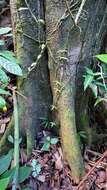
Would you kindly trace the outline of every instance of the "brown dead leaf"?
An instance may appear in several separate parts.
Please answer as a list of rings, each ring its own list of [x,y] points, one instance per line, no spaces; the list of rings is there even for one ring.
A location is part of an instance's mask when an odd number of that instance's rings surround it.
[[[8,123],[10,120],[9,116],[8,118],[1,119],[0,121],[0,125]]]
[[[0,134],[3,134],[5,132],[6,124],[5,123],[1,125],[0,128]]]
[[[62,170],[63,168],[62,156],[60,155],[58,151],[54,154],[55,162],[55,168],[58,170]]]

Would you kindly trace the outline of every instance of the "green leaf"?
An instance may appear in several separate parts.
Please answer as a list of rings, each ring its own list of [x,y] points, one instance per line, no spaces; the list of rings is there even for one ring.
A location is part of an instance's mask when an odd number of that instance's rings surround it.
[[[88,68],[89,67],[85,67],[86,71],[86,73],[90,75],[94,75],[93,70]]]
[[[0,51],[0,56],[1,56],[12,62],[14,65],[14,63],[19,64],[19,62],[16,58],[13,52],[5,50],[1,50],[3,51]]]
[[[107,99],[105,98],[98,98],[95,103],[94,106],[95,106],[102,102],[103,101],[107,102]]]
[[[6,59],[7,58],[1,57],[0,58],[0,64],[4,69],[10,73],[14,74],[15,75],[22,76],[22,71],[19,65],[15,63],[13,65],[13,61],[12,63],[11,61]]]
[[[0,89],[0,94],[4,95],[8,95],[11,96],[11,93],[10,92],[5,90],[1,88]]]
[[[29,166],[23,166],[19,168],[19,183],[21,183],[26,180],[29,176],[32,170],[33,169]]]
[[[5,45],[5,41],[4,40],[0,40],[0,46],[4,46]]]
[[[35,178],[36,177],[40,174],[41,170],[41,165],[39,163],[34,167],[36,168],[33,168],[32,176]]]
[[[43,143],[45,144],[43,145],[41,150],[44,151],[49,151],[50,145],[50,143],[49,142],[45,142],[47,143]]]
[[[87,138],[87,135],[85,131],[80,131],[78,134],[79,136],[85,139]]]
[[[10,27],[3,27],[1,28],[0,29],[0,35],[3,35],[8,33],[13,29]]]
[[[35,168],[37,164],[37,160],[36,159],[32,159],[31,165],[34,169]]]
[[[12,159],[13,151],[11,151],[13,150],[9,151],[9,153],[1,158],[0,159],[0,175],[4,173],[9,167]]]
[[[50,136],[49,135],[46,139],[46,141],[50,142],[51,140]]]
[[[0,97],[0,109],[2,109],[5,105],[6,107],[6,102],[4,98],[1,96]]]
[[[32,170],[33,169],[29,166],[23,166],[19,168],[19,183],[21,183],[25,181],[29,176]],[[10,179],[10,183],[12,181],[16,170],[16,166],[15,168],[13,168],[7,171],[0,177],[5,178],[9,177]]]
[[[52,138],[51,140],[51,144],[53,144],[53,145],[57,144],[58,140],[58,138]]]
[[[107,54],[102,54],[94,56],[101,61],[105,63],[107,63]]]
[[[5,179],[1,179],[0,182],[0,190],[6,190],[7,187],[9,183],[10,179],[11,178],[3,178]]]
[[[89,86],[92,90],[93,93],[96,98],[97,98],[98,93],[98,89],[96,84],[91,83]]]
[[[13,139],[12,135],[9,135],[8,137],[8,141],[13,144],[14,143],[14,139]]]
[[[95,76],[91,75],[87,74],[89,75],[85,75],[84,86],[84,92],[87,88],[92,82],[94,78],[94,77]]]
[[[4,84],[8,84],[9,82],[9,78],[5,72],[1,69],[0,70],[0,81]]]
[[[1,178],[8,178],[9,177],[10,178],[10,182],[12,182],[16,169],[16,167],[15,167],[11,169],[6,171],[6,172],[1,175]]]

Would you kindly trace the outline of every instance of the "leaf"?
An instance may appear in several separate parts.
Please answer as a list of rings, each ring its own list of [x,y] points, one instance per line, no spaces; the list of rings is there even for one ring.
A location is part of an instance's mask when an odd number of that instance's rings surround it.
[[[41,170],[41,165],[39,163],[37,164],[35,169],[37,174],[39,174]]]
[[[13,139],[12,135],[9,135],[8,137],[8,141],[13,144],[14,143],[14,139]]]
[[[12,182],[16,169],[16,167],[15,167],[11,169],[6,171],[6,172],[1,175],[1,178],[8,178],[9,177],[10,178],[10,182]]]
[[[19,168],[19,183],[21,183],[26,180],[29,176],[32,170],[30,166],[23,166]],[[1,177],[5,178],[9,177],[10,179],[10,181],[12,181],[16,170],[16,167],[13,168],[5,172]]]
[[[38,163],[35,168],[35,170],[33,170],[32,175],[34,178],[38,176],[41,171],[41,165]]]
[[[0,190],[6,190],[7,187],[9,183],[10,179],[11,178],[3,178],[5,179],[1,179],[0,182]]]
[[[88,68],[89,67],[85,67],[86,71],[86,73],[90,75],[94,75],[93,70]]]
[[[87,135],[85,131],[80,131],[78,134],[79,136],[85,139],[87,138]]]
[[[52,138],[51,140],[51,144],[53,144],[53,145],[57,144],[58,140],[58,138]]]
[[[0,134],[3,134],[5,132],[6,124],[3,123],[0,127]]]
[[[7,59],[13,63],[14,65],[14,63],[19,64],[19,62],[17,58],[16,60],[15,54],[13,52],[5,50],[1,50],[3,51],[0,51],[0,56],[1,56]]]
[[[105,63],[107,63],[107,54],[102,54],[94,56],[101,61]]]
[[[3,109],[4,106],[6,106],[6,102],[4,98],[1,96],[0,97],[0,109]]]
[[[96,98],[97,98],[98,93],[98,89],[96,84],[91,83],[89,86],[92,90],[93,93]]]
[[[10,27],[3,27],[1,28],[0,29],[0,35],[3,35],[8,33],[13,29]]]
[[[13,150],[9,151],[9,153],[1,158],[0,159],[0,175],[4,173],[9,167],[12,159],[13,151],[11,151]]]
[[[46,139],[49,143],[51,139],[49,135]]]
[[[4,95],[8,95],[11,96],[11,93],[10,92],[5,90],[1,88],[0,89],[0,94]]]
[[[43,151],[49,151],[50,145],[50,144],[51,143],[48,142],[44,143],[44,144],[41,149]]]
[[[94,106],[95,106],[102,102],[103,101],[107,102],[107,99],[105,98],[98,98],[95,103]]]
[[[0,40],[0,46],[4,46],[5,45],[5,41],[4,40]]]
[[[32,170],[33,169],[29,166],[23,166],[19,168],[19,183],[21,183],[26,180],[29,176]]]
[[[22,71],[19,65],[15,63],[13,65],[13,61],[12,63],[11,61],[6,59],[7,58],[1,57],[0,58],[0,64],[4,69],[10,73],[14,74],[15,75],[22,76]]]
[[[9,82],[9,78],[5,72],[1,69],[0,70],[0,81],[4,84],[8,84]]]
[[[84,92],[86,90],[89,85],[90,85],[94,78],[94,76],[92,75],[87,74],[89,75],[85,75],[84,86]]]
[[[37,164],[37,160],[36,159],[32,159],[31,165],[35,171],[35,168]]]

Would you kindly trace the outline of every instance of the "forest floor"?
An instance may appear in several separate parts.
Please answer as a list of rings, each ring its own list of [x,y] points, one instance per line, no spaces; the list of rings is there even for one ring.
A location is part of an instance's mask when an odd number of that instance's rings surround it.
[[[38,132],[38,136],[36,144],[36,149],[33,151],[31,156],[29,160],[28,161],[24,151],[22,147],[21,150],[21,158],[20,162],[22,166],[24,164],[26,163],[31,165],[32,162],[36,160],[36,174],[32,173],[29,177],[23,184],[23,186],[27,186],[31,188],[33,190],[78,190],[76,189],[83,190],[100,190],[107,189],[107,151],[105,156],[103,153],[105,148],[99,152],[91,150],[86,147],[84,153],[84,158],[86,174],[82,181],[81,185],[75,184],[73,182],[70,169],[63,157],[63,154],[60,142],[60,140],[56,141],[57,138],[52,136],[52,135],[49,131],[45,130],[43,132],[39,133]],[[12,112],[12,98],[8,99],[8,111],[5,113],[1,113],[0,116],[0,120],[3,125],[1,123],[0,128],[0,134],[4,134],[6,126],[9,121],[10,121],[10,117]],[[11,23],[9,6],[7,3],[7,6],[2,9],[0,13],[1,18],[0,19],[0,27],[11,26]],[[6,40],[6,44],[7,48],[11,49],[12,47],[12,43],[13,43],[11,38],[8,37],[4,40]],[[50,144],[45,142],[48,138],[48,142],[49,141],[53,139],[57,142],[56,143]],[[12,84],[14,84],[15,79],[12,79]],[[44,149],[43,145],[45,145]]]
[[[47,136],[49,136],[49,132],[43,131],[43,132],[38,134],[39,138],[38,139],[37,147],[33,152],[31,158],[29,162],[33,159],[37,160],[38,162],[41,166],[41,170],[37,177],[36,178],[32,177],[29,179],[30,183],[33,188],[31,189],[44,190],[94,190],[100,190],[107,189],[107,151],[106,154],[106,158],[103,159],[104,155],[100,153],[91,150],[87,148],[85,149],[84,156],[86,174],[84,178],[83,177],[83,183],[78,185],[77,183],[77,185],[73,183],[72,176],[70,176],[70,171],[69,167],[63,157],[63,153],[59,142],[55,145],[51,145],[48,151],[42,151],[41,148],[44,143],[43,143]]]

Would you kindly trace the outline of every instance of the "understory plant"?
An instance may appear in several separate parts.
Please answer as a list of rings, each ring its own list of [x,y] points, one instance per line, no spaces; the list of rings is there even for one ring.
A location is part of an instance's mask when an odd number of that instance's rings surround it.
[[[89,88],[91,89],[93,93],[95,98],[96,98],[95,105],[95,106],[99,103],[103,101],[107,102],[107,64],[106,66],[107,62],[107,54],[100,54],[95,56],[98,61],[97,64],[97,71],[95,71],[92,69],[86,67],[86,71],[84,77],[84,90],[87,90],[85,89]]]
[[[3,36],[7,36],[12,35],[11,33],[11,29],[10,27],[6,27],[0,29],[0,54],[0,109],[4,111],[7,111],[7,104],[6,99],[8,96],[12,96],[13,97],[13,101],[14,121],[14,137],[10,136],[9,139],[13,144],[14,142],[14,150],[9,151],[9,153],[1,158],[0,161],[0,188],[1,190],[5,190],[7,188],[8,184],[12,184],[12,190],[16,190],[19,185],[19,183],[22,183],[29,175],[31,171],[31,168],[27,166],[20,167],[19,164],[19,153],[20,149],[19,144],[20,143],[19,134],[18,114],[18,109],[16,92],[15,88],[10,86],[10,79],[11,81],[10,74],[12,74],[18,76],[22,76],[22,71],[19,65],[19,61],[16,58],[13,52],[5,50],[5,48],[3,48],[5,44],[5,41],[3,40],[2,39]],[[14,160],[12,168],[11,167],[12,159]],[[11,169],[9,169],[10,166]]]

